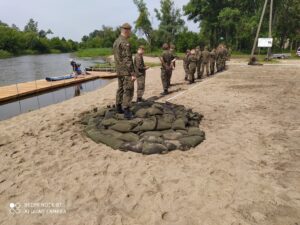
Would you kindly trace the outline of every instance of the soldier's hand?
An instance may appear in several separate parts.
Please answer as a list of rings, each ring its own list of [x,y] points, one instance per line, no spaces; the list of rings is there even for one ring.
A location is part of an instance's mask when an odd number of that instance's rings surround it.
[[[134,75],[131,76],[132,81],[135,81],[136,80],[136,76]]]
[[[147,66],[146,65],[145,70],[147,70],[151,67]]]

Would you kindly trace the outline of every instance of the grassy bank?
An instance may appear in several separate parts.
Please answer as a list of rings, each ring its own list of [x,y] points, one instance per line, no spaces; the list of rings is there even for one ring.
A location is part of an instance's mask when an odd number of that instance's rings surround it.
[[[77,57],[90,57],[94,58],[92,57],[107,56],[112,55],[112,49],[110,48],[89,48],[87,49],[81,49],[75,53]]]
[[[0,59],[8,58],[14,56],[12,54],[6,51],[2,50],[0,50]]]

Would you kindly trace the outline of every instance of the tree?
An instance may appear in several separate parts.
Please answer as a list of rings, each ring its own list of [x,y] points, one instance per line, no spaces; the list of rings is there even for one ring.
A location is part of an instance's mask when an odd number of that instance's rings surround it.
[[[181,16],[180,10],[175,8],[174,1],[170,0],[161,0],[160,2],[161,6],[161,10],[155,9],[156,16],[159,21],[160,21],[159,28],[159,33],[161,36],[160,38],[166,42],[170,42],[174,43],[177,35],[181,32],[183,31],[185,23]]]
[[[26,24],[24,28],[24,32],[29,32],[36,33],[37,35],[38,31],[38,22],[36,22],[31,18],[27,24]]]
[[[38,32],[39,37],[44,38],[49,34],[53,34],[53,33],[49,28],[47,31],[41,30]]]
[[[144,34],[147,40],[150,47],[150,51],[152,48],[152,34],[153,30],[152,25],[149,18],[149,13],[145,3],[144,0],[133,0],[134,4],[137,6],[139,13],[139,15],[136,21],[135,22],[135,28],[143,34]]]

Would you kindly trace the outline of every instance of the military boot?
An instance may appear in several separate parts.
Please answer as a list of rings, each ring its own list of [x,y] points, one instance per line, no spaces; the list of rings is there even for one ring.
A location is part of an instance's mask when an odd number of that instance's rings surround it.
[[[122,105],[120,104],[119,103],[116,107],[117,114],[118,113],[123,114],[124,112],[123,108],[122,110]]]
[[[129,108],[125,108],[124,111],[124,118],[128,119],[129,120],[133,118],[133,115]]]
[[[164,96],[169,94],[168,90],[166,89],[167,90],[163,90],[165,91],[160,94]]]
[[[138,97],[137,99],[137,103],[145,101],[142,97]]]

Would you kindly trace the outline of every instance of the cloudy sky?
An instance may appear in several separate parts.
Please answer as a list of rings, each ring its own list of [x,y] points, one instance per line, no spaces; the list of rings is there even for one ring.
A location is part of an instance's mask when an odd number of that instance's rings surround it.
[[[54,33],[55,36],[70,38],[74,40],[79,41],[83,35],[89,34],[91,32],[96,29],[100,29],[104,25],[116,27],[125,22],[133,23],[136,19],[138,15],[137,9],[132,0],[87,0],[83,1],[69,0],[0,0],[0,20],[10,25],[14,23],[20,28],[23,29],[30,17],[37,21],[39,25],[39,29],[51,29]],[[160,8],[160,0],[145,0],[149,10],[154,27],[157,27],[158,22],[155,16],[154,8]],[[174,0],[176,7],[181,9],[189,0]],[[193,31],[198,31],[198,24],[196,24],[191,21],[187,21],[188,28]]]

